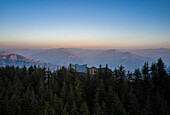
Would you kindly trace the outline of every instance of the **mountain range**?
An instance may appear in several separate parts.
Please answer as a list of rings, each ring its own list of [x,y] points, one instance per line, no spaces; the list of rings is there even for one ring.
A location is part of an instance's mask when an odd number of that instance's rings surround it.
[[[1,66],[12,65],[16,66],[21,67],[25,66],[28,67],[32,65],[35,65],[43,67],[48,67],[55,68],[55,65],[47,63],[45,63],[36,59],[34,59],[24,56],[9,52],[5,51],[1,51],[3,52],[0,52],[0,64]]]
[[[151,63],[155,61],[159,58],[163,58],[163,59],[167,65],[169,65],[170,49],[162,49],[164,48],[158,49],[154,49],[126,50],[118,50],[114,49],[106,50],[92,50],[88,49],[72,48],[55,48],[53,49],[35,49],[37,50],[31,49],[18,49],[6,50],[9,51],[14,52],[17,54],[29,57],[29,58],[34,59],[40,60],[41,62],[50,63],[56,65],[56,64],[60,66],[69,66],[67,65],[71,63],[74,64],[86,64],[89,66],[94,66],[99,67],[100,63],[102,66],[106,66],[104,65],[108,64],[110,68],[114,68],[119,66],[122,65],[127,69],[129,70],[133,70],[136,68],[141,68],[145,61]]]
[[[159,59],[157,58],[162,58],[167,65],[170,65],[170,49],[164,48],[161,48],[157,49],[141,49],[129,50],[125,50],[127,51],[137,55],[149,57],[154,59],[155,60]]]

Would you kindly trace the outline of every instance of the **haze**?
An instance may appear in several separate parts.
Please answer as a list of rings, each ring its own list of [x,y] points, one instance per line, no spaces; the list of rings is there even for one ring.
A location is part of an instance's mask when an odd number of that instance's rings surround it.
[[[170,0],[55,0],[57,1],[47,0],[0,0],[0,48],[47,48],[70,47],[78,48],[101,49],[109,49],[113,48],[120,49],[153,48],[170,48]]]

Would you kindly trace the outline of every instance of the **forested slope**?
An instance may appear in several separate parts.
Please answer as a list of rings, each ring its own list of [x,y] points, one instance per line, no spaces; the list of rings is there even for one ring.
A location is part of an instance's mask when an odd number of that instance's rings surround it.
[[[72,70],[73,69],[68,70],[64,67],[58,70],[53,72],[47,71],[49,79],[45,79],[45,75],[46,71],[45,68],[40,68],[35,66],[31,66],[28,70],[24,67],[25,68],[17,68],[8,66],[4,67],[0,67],[0,114],[3,115],[70,115],[135,115],[168,115],[170,112],[170,77],[165,70],[163,61],[160,58],[157,63],[153,63],[150,68],[147,63],[145,63],[142,70],[137,69],[133,72],[126,72],[122,66],[112,72],[108,72],[106,67],[105,71],[101,71],[100,67],[96,76],[91,76],[88,72],[88,74],[79,73]]]

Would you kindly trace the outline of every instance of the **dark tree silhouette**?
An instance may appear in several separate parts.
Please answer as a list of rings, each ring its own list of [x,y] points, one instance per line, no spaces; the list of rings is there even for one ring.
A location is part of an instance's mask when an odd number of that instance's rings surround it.
[[[90,73],[79,73],[70,67],[68,70],[64,67],[53,72],[48,69],[32,66],[27,69],[25,66],[22,68],[12,66],[0,67],[0,114],[4,115],[47,115],[112,115],[170,115],[170,75],[166,72],[164,63],[162,59],[158,59],[158,61],[150,66],[145,62],[142,69],[137,69],[133,72],[126,72],[124,67],[120,66],[118,69],[114,69],[112,73],[107,65],[103,69],[101,64],[96,75],[90,75]]]

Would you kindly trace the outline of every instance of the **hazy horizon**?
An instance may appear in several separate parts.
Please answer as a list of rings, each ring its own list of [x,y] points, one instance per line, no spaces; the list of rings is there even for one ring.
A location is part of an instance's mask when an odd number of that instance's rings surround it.
[[[170,1],[166,0],[163,1],[159,0],[138,0],[134,1],[120,0],[106,0],[71,0],[73,1],[65,0],[52,1],[42,0],[14,0],[0,0],[0,48],[9,48],[7,49],[16,48],[24,48],[47,49],[63,47],[72,48],[95,49],[130,49],[165,48],[170,48]]]
[[[113,49],[118,50],[126,51],[127,49],[127,51],[130,50],[145,50],[152,49],[152,50],[156,49],[154,50],[159,49],[169,49],[170,51],[170,48],[161,47],[155,48],[86,48],[72,47],[58,47],[46,48],[42,47],[44,48],[33,48],[27,47],[29,48],[25,47],[22,48],[22,47],[17,48],[19,47],[14,48],[16,47],[11,48],[9,47],[4,48],[6,47],[2,48],[4,47],[1,48],[0,46],[0,50],[5,50],[3,51],[10,50],[43,50],[58,49],[77,49],[92,50],[115,50]]]

